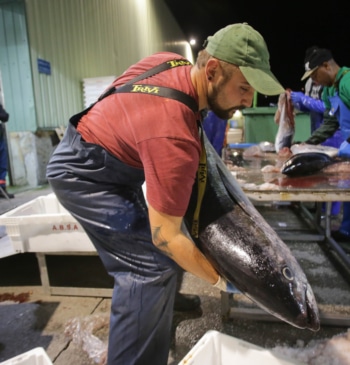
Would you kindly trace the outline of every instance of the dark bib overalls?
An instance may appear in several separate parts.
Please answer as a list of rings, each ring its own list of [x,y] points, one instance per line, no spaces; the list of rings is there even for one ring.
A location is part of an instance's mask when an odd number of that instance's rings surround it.
[[[50,160],[47,167],[47,178],[60,203],[79,221],[94,245],[107,271],[114,279],[114,287],[111,310],[108,351],[108,365],[166,365],[168,361],[176,284],[177,264],[156,248],[152,242],[147,207],[142,189],[144,181],[144,171],[127,165],[97,145],[85,142],[75,128],[81,117],[86,111],[72,117],[65,134]]]

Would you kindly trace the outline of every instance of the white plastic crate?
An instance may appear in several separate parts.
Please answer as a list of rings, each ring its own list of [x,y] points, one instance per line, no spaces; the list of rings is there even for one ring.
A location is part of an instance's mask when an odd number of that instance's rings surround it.
[[[53,365],[53,364],[45,351],[42,347],[38,347],[5,361],[0,363],[0,365]]]
[[[76,220],[59,202],[54,193],[45,196],[39,197],[16,208],[0,216],[0,225],[6,226],[6,231],[11,240],[14,249],[16,253],[31,252],[97,252],[80,224]]]
[[[213,330],[207,332],[181,361],[178,365],[254,365],[302,365],[301,363],[282,358],[275,355],[270,351],[250,343],[222,333]]]

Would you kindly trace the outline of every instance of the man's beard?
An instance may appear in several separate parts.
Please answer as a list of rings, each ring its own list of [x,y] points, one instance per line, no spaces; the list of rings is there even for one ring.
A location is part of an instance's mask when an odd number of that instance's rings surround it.
[[[208,95],[208,104],[209,108],[215,115],[221,119],[227,120],[231,118],[236,110],[241,110],[245,108],[245,106],[241,105],[239,105],[232,107],[228,109],[222,109],[219,105],[217,101],[217,98],[219,93],[222,88],[222,84],[215,87],[213,87],[213,89],[212,93]]]

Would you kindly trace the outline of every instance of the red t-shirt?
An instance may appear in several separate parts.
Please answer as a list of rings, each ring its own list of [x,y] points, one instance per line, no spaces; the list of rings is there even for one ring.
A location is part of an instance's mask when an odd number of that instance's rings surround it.
[[[146,94],[119,93],[108,96],[96,104],[79,122],[77,129],[85,141],[100,145],[123,162],[134,167],[144,169],[147,189],[147,200],[155,209],[169,215],[178,216],[183,216],[186,211],[198,167],[201,146],[198,131],[197,121],[199,117],[199,113],[194,113],[183,103],[172,99]],[[190,72],[191,66],[180,66],[159,73],[147,79],[137,82],[137,84],[147,84],[164,86],[180,90],[198,100],[198,96],[191,81]],[[116,86],[122,85],[127,81],[157,65],[169,60],[178,59],[183,57],[173,53],[163,52],[147,57],[129,68],[117,79],[112,84]]]

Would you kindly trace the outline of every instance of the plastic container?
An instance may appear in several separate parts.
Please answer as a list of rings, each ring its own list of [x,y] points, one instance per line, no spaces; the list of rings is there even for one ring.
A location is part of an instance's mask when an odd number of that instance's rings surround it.
[[[6,226],[6,231],[12,243],[13,247],[16,253],[31,252],[97,252],[82,227],[76,220],[58,201],[54,193],[45,196],[39,197],[16,208],[0,216],[0,225]]]
[[[277,108],[275,107],[257,107],[253,108],[247,108],[242,111],[244,118],[244,142],[260,143],[262,141],[274,141],[278,130],[278,125],[275,123],[274,118]],[[305,113],[297,112],[294,119],[295,121],[295,130],[294,141],[304,141],[308,139],[311,134],[309,113]]]
[[[237,143],[242,142],[243,137],[243,133],[242,129],[238,128],[230,128],[227,133],[227,142],[228,144],[233,143]]]
[[[250,343],[216,331],[208,331],[179,363],[178,365],[230,365],[234,364],[239,365],[295,365],[301,365],[301,363],[291,361],[292,360],[279,357],[273,354],[268,350],[257,346]]]
[[[227,145],[229,146],[227,147],[234,149],[243,149],[248,148],[252,146],[256,145],[256,143],[231,143]]]
[[[38,347],[5,361],[0,363],[0,365],[53,365],[53,364],[45,351],[42,347]]]

